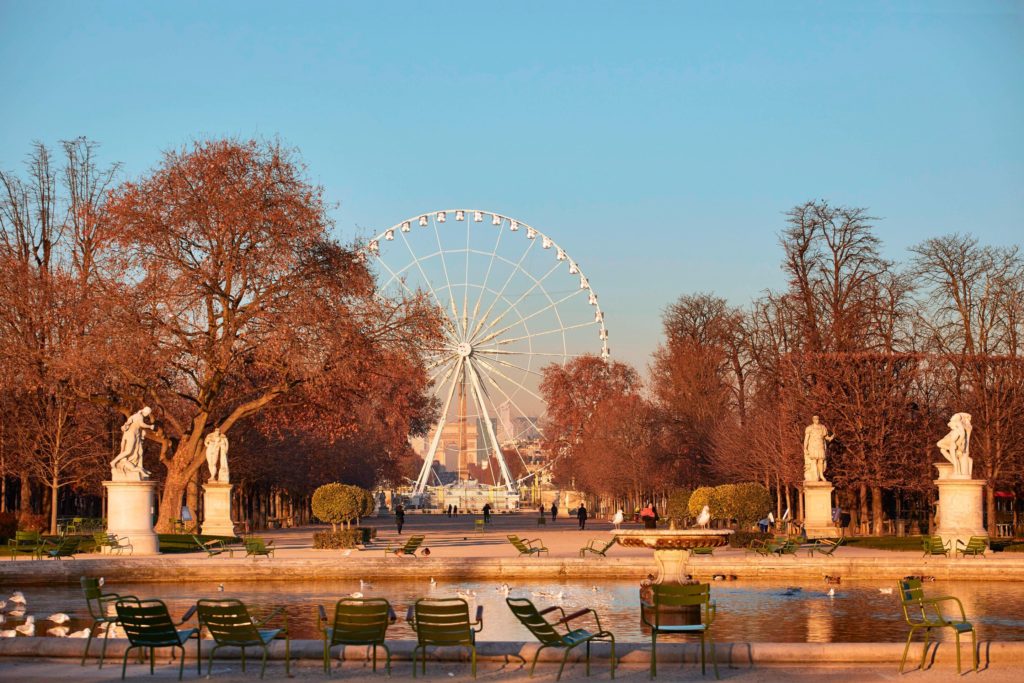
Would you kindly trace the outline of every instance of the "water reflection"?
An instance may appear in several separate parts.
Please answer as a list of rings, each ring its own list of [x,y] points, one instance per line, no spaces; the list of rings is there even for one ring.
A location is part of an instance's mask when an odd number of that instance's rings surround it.
[[[713,582],[712,597],[718,605],[715,633],[716,641],[792,642],[902,642],[908,632],[900,611],[898,590],[888,594],[881,591],[895,586],[895,582],[842,582],[830,598],[823,582],[781,584],[756,581]],[[251,605],[268,607],[287,605],[291,631],[295,638],[318,638],[316,608],[319,604],[329,608],[338,597],[360,591],[359,581],[319,582],[226,583],[222,593],[214,583],[134,584],[106,585],[107,590],[166,600],[174,617],[178,617],[200,597],[235,597]],[[376,581],[375,586],[361,590],[368,597],[387,597],[401,618],[388,632],[395,639],[413,637],[404,617],[407,609],[419,596],[453,597],[458,592],[469,593],[473,602],[484,606],[484,628],[478,637],[482,640],[526,640],[530,638],[505,605],[499,581],[447,582],[440,580],[433,586],[427,581]],[[633,581],[597,581],[586,584],[553,582],[541,585],[509,581],[510,597],[528,597],[541,608],[557,602],[566,608],[594,607],[601,616],[602,625],[614,632],[620,641],[642,642],[648,640],[641,634],[637,582]],[[928,596],[954,595],[960,598],[981,639],[1020,640],[1024,635],[1024,586],[1018,582],[934,582],[924,584]],[[40,634],[54,624],[40,622],[49,614],[62,611],[72,615],[74,629],[85,627],[86,608],[79,590],[71,587],[47,588],[24,588],[28,601],[28,613],[36,616]],[[562,592],[560,602],[553,597]]]

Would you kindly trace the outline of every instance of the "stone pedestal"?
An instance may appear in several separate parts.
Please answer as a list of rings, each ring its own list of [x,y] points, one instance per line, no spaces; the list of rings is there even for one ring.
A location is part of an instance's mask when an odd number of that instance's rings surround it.
[[[837,529],[832,520],[832,493],[834,489],[830,482],[824,481],[804,481],[805,519],[804,526],[807,539],[824,538],[835,538],[838,534]]]
[[[103,485],[107,491],[107,532],[120,537],[126,537],[133,547],[132,555],[159,554],[159,540],[153,528],[153,516],[155,512],[157,483],[149,481],[125,481],[121,482],[105,481]]]
[[[935,463],[935,467],[939,470],[939,478],[935,481],[939,495],[936,534],[943,538],[943,542],[949,541],[952,549],[956,548],[958,539],[966,544],[972,536],[986,536],[987,532],[983,525],[983,495],[984,481],[971,479],[966,475],[954,475],[952,463]]]
[[[204,485],[204,519],[201,527],[203,535],[226,536],[235,536],[231,513],[231,493],[232,485],[226,482],[210,481]]]

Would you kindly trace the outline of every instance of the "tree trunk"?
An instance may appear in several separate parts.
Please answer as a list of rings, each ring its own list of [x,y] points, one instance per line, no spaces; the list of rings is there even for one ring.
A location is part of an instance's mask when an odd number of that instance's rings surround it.
[[[51,511],[50,518],[50,534],[56,535],[57,533],[58,503],[59,483],[56,477],[51,480],[50,485],[51,491],[50,495],[51,501],[50,507]]]
[[[20,476],[19,503],[19,512],[23,515],[31,514],[31,482],[28,474],[23,471]]]
[[[988,536],[995,539],[997,530],[997,519],[995,493],[995,486],[990,483],[986,488],[986,502],[987,524]]]
[[[192,520],[191,524],[192,528],[196,528],[197,520],[200,519],[199,500],[199,487],[198,480],[199,476],[197,472],[188,482],[186,497],[186,504],[192,515]]]
[[[874,535],[881,536],[883,533],[883,517],[882,494],[882,490],[880,486],[873,486],[871,489],[872,509],[873,531]]]
[[[189,445],[192,440],[186,438],[179,446],[173,458],[166,462],[167,473],[159,506],[159,512],[156,528],[157,533],[173,533],[173,520],[180,518],[181,510],[190,479],[194,476],[204,459],[197,445]]]
[[[859,487],[859,514],[861,529],[858,531],[863,531],[863,527],[868,523],[869,517],[868,498],[867,485],[862,483]]]

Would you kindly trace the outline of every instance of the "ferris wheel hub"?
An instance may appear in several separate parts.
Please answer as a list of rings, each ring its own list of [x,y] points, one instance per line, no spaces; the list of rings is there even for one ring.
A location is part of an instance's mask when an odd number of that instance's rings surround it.
[[[464,358],[471,356],[473,352],[473,348],[471,344],[466,342],[458,344],[456,348],[457,353]]]

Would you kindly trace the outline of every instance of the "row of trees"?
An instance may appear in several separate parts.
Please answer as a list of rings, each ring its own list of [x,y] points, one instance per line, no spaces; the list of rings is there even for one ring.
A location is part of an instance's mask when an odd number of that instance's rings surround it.
[[[548,368],[543,387],[550,411],[549,445],[566,456],[559,462],[558,477],[593,494],[631,503],[672,488],[751,480],[762,482],[775,493],[777,510],[798,509],[798,488],[803,479],[802,429],[816,413],[834,432],[827,476],[837,487],[845,507],[880,531],[885,513],[901,516],[906,505],[923,512],[935,499],[933,462],[942,458],[934,448],[952,412],[971,412],[974,428],[971,447],[976,477],[987,480],[988,524],[995,527],[995,491],[1014,489],[1024,477],[1024,261],[1017,247],[986,247],[970,236],[956,234],[927,240],[913,247],[906,263],[885,260],[871,218],[864,209],[839,207],[818,200],[791,209],[780,238],[787,288],[766,294],[745,307],[734,307],[712,294],[683,295],[664,312],[664,340],[652,358],[646,384],[632,367],[585,357],[564,368]]]
[[[157,428],[147,435],[146,464],[163,483],[158,529],[167,530],[206,473],[202,438],[216,426],[230,437],[232,481],[261,495],[309,495],[319,483],[342,479],[369,486],[396,474],[408,453],[407,436],[423,429],[433,416],[421,351],[439,334],[436,313],[422,298],[384,299],[376,295],[373,278],[354,249],[335,240],[322,188],[310,182],[296,153],[272,141],[209,140],[166,152],[157,167],[138,180],[120,182],[120,168],[97,163],[95,143],[80,139],[63,142],[59,159],[41,143],[34,146],[21,173],[0,171],[0,445],[0,505],[48,512],[53,526],[68,491],[98,493],[120,438],[120,423],[143,404],[153,407]]]

